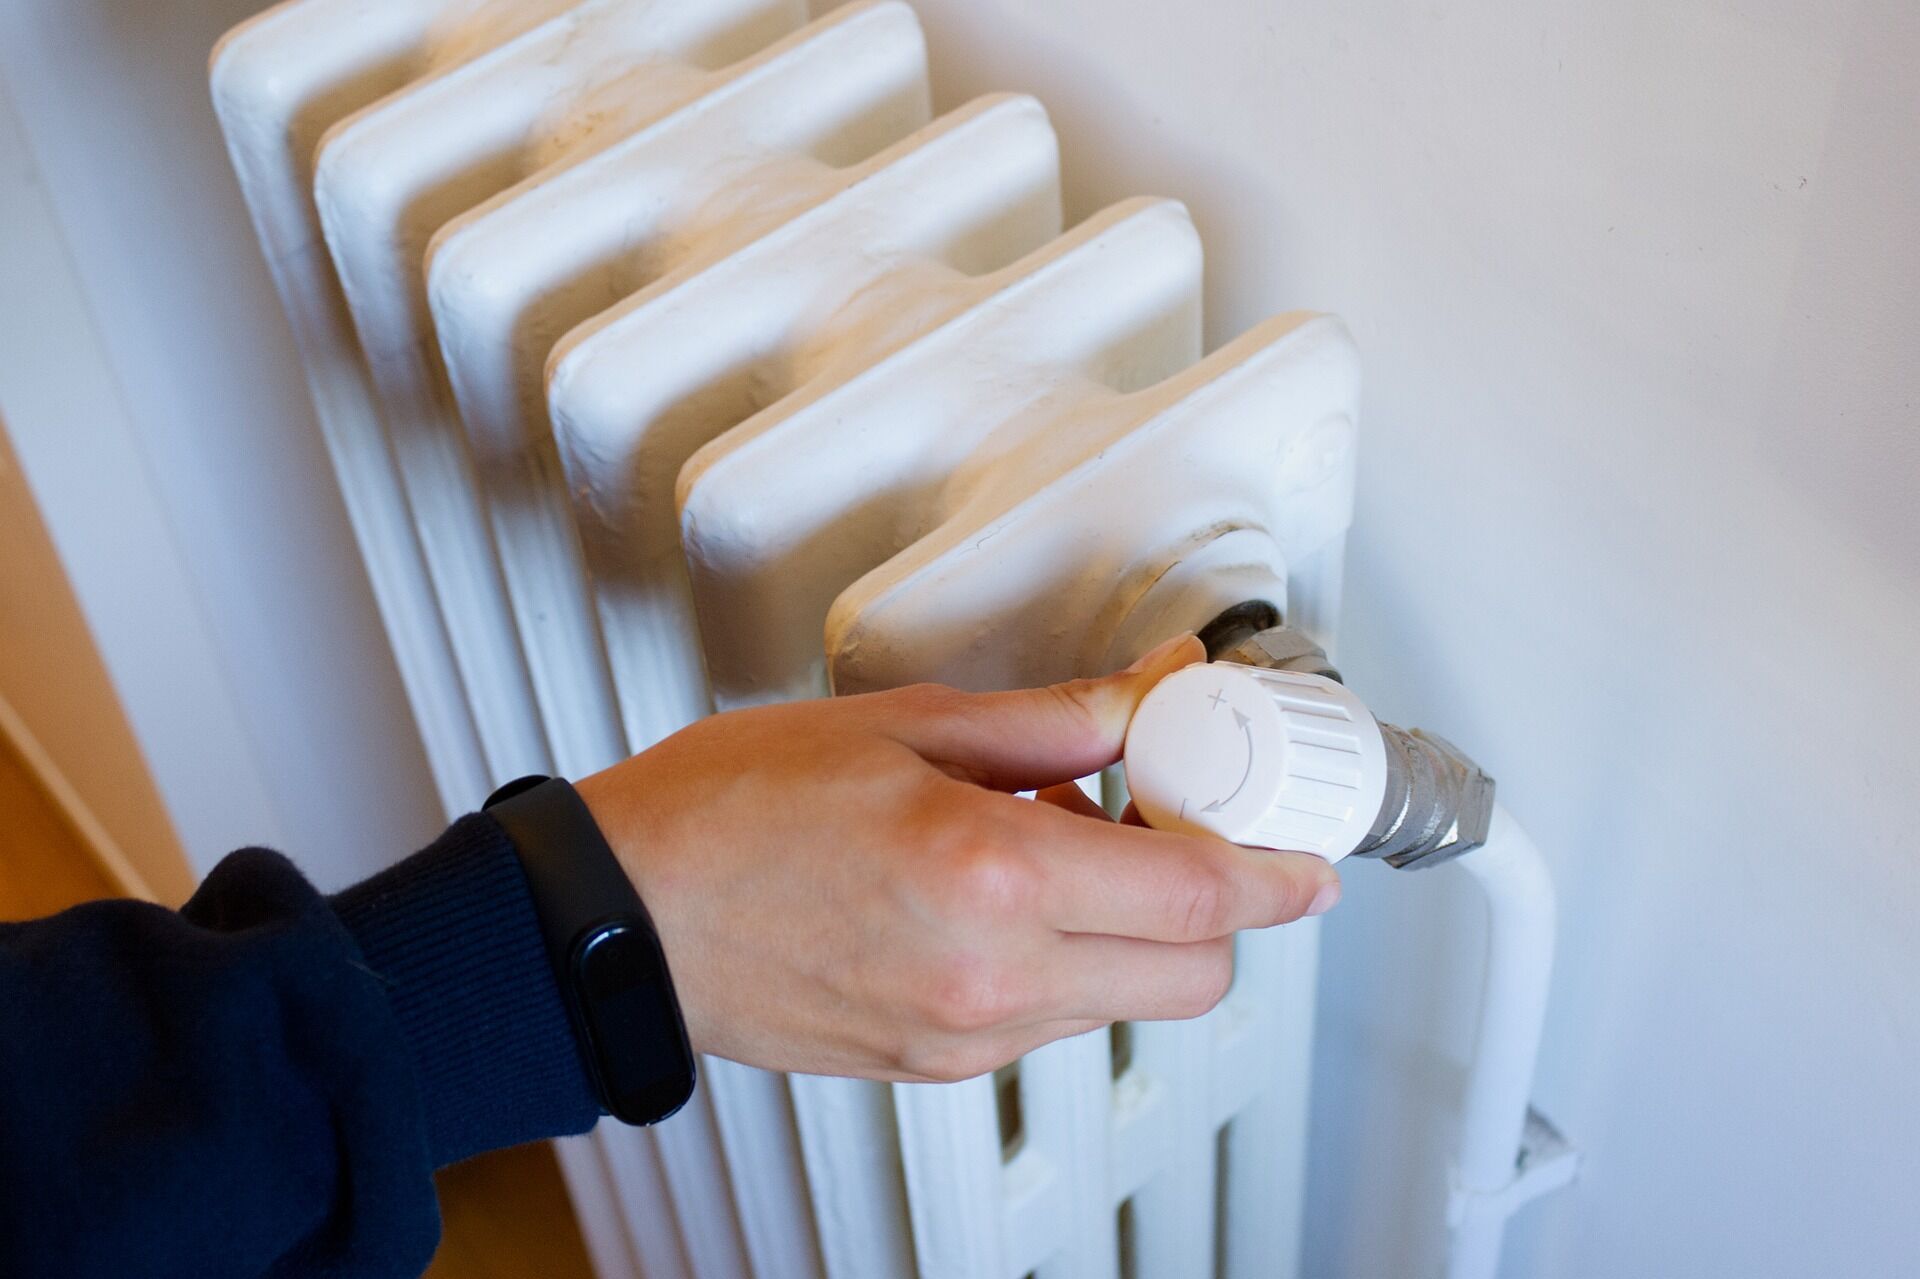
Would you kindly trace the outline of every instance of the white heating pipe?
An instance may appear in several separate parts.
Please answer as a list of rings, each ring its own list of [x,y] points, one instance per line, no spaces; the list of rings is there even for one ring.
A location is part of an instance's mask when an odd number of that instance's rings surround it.
[[[1486,895],[1489,909],[1487,972],[1474,1052],[1464,1094],[1460,1143],[1455,1166],[1446,1279],[1494,1279],[1498,1270],[1506,1220],[1532,1195],[1515,1192],[1538,1050],[1544,1021],[1556,934],[1556,893],[1539,851],[1507,811],[1496,806],[1486,843],[1454,863],[1474,878]]]

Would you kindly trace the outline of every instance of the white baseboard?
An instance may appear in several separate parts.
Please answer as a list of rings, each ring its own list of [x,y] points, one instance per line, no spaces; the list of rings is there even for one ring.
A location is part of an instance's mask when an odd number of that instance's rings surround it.
[[[103,872],[121,895],[149,901],[159,900],[149,884],[129,860],[14,707],[0,695],[0,738],[5,738],[66,819]]]

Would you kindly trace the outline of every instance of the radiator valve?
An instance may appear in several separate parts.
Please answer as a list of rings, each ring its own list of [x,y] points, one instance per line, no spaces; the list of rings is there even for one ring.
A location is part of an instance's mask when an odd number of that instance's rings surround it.
[[[1143,818],[1154,828],[1210,832],[1241,844],[1315,852],[1333,862],[1350,854],[1379,858],[1398,869],[1437,865],[1481,845],[1488,835],[1495,783],[1466,755],[1440,737],[1379,722],[1340,680],[1320,647],[1298,631],[1276,626],[1237,637],[1216,660],[1177,671],[1154,688],[1134,715],[1124,750],[1128,788]]]

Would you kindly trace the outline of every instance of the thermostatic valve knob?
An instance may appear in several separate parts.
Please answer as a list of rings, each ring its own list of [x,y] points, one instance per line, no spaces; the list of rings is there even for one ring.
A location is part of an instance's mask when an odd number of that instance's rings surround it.
[[[1358,698],[1341,684],[1318,675],[1214,661],[1184,668],[1163,679],[1142,702],[1129,727],[1124,757],[1127,785],[1142,816],[1154,828],[1212,833],[1239,844],[1314,852],[1334,862],[1361,846],[1382,814],[1388,783],[1388,757],[1380,725]]]

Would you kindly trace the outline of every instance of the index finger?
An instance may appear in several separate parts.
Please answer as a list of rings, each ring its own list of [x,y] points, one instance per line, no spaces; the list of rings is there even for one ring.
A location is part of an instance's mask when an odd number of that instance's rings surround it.
[[[1166,642],[1125,670],[1102,678],[1078,680],[1046,687],[977,694],[926,686],[872,695],[865,709],[878,728],[935,764],[988,786],[1009,790],[1045,787],[1091,773],[1118,760],[1132,713],[1155,684],[1173,670],[1205,658],[1205,647],[1190,633]]]
[[[1169,942],[1205,941],[1248,928],[1265,928],[1329,910],[1339,899],[1339,878],[1331,865],[1314,854],[1244,848],[1210,836],[1179,834],[1076,815],[1054,806],[1009,799],[1025,811],[1013,819],[1012,836],[1029,855],[1037,884],[1037,906],[1045,922],[1061,932],[1103,934]]]

